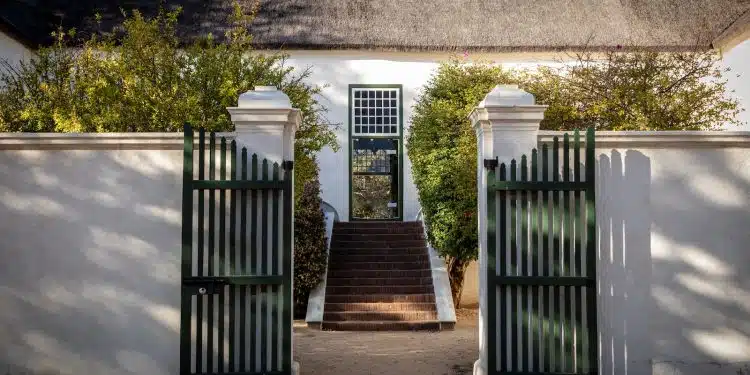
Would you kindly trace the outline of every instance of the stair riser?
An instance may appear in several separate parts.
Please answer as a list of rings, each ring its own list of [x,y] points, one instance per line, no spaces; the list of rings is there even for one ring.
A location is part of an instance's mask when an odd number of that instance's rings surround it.
[[[333,263],[379,262],[397,262],[412,263],[416,262],[423,263],[430,263],[427,254],[419,255],[411,255],[407,254],[397,255],[355,255],[347,254],[345,255],[332,256],[330,262]]]
[[[334,257],[341,255],[417,255],[427,255],[429,251],[424,247],[419,248],[389,248],[383,249],[365,248],[331,249],[331,256]]]
[[[340,227],[334,227],[333,232],[333,236],[342,235],[379,235],[400,234],[423,235],[424,231],[421,227],[402,227],[380,228],[354,228],[348,227],[344,228]]]
[[[431,303],[435,304],[435,299],[434,294],[430,293],[420,294],[405,294],[399,295],[391,294],[369,295],[335,295],[327,291],[325,299],[325,303],[341,303],[345,304],[352,303]]]
[[[385,233],[381,234],[371,234],[353,233],[347,234],[341,233],[337,233],[336,239],[342,241],[392,241],[396,242],[401,241],[405,241],[424,240],[424,237],[422,233],[394,234]]]
[[[423,294],[434,293],[434,288],[430,285],[420,285],[418,286],[327,286],[326,291],[327,294],[387,294]]]
[[[419,221],[352,221],[348,222],[336,222],[335,226],[339,228],[374,228],[413,227],[417,227],[421,228],[423,224]]]
[[[432,285],[432,277],[405,277],[403,278],[328,278],[327,285],[332,286],[404,286],[427,285]]]
[[[331,262],[329,265],[329,269],[336,270],[398,270],[402,271],[413,270],[424,270],[429,269],[429,262],[394,262],[390,263],[382,262],[375,263],[371,262],[355,262],[341,263]]]
[[[440,322],[386,322],[382,323],[372,322],[327,322],[323,321],[321,329],[325,330],[348,331],[402,331],[425,330],[440,330]]]
[[[417,311],[436,311],[436,307],[435,303],[411,303],[396,302],[392,303],[326,303],[324,307],[325,312],[394,312]]]
[[[437,311],[424,311],[422,312],[326,312],[324,315],[324,321],[361,321],[411,321],[418,320],[416,321],[437,320]]]
[[[339,240],[334,236],[331,245],[331,249],[348,249],[352,248],[361,249],[369,248],[382,249],[395,248],[393,249],[404,248],[415,248],[426,247],[426,244],[424,240],[409,240],[389,241],[385,240],[363,241],[347,241]]]
[[[392,278],[415,277],[431,277],[431,270],[427,269],[419,270],[357,270],[335,269],[331,269],[328,273],[328,280],[335,278],[355,278],[359,277],[364,278]]]

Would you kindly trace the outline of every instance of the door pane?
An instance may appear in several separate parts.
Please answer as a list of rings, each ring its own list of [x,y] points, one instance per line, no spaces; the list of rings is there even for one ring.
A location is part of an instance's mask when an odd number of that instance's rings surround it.
[[[399,217],[399,197],[398,180],[399,176],[398,149],[398,139],[384,138],[369,139],[365,138],[352,138],[352,217],[358,219],[393,219]]]

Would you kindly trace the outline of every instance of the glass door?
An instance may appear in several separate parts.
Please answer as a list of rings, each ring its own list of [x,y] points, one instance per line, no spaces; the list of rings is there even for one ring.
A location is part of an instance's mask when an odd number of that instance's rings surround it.
[[[353,137],[351,144],[352,167],[351,184],[352,219],[359,220],[389,220],[400,219],[400,207],[399,180],[400,176],[399,163],[399,138],[379,138]]]

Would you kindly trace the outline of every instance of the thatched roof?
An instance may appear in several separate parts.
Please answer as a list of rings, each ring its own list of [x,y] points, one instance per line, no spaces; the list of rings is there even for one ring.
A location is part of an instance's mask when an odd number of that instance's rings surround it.
[[[259,48],[418,50],[548,51],[579,49],[585,47],[600,49],[642,47],[670,50],[709,46],[727,30],[746,30],[750,0],[377,0],[260,0],[260,8],[251,29]],[[0,5],[0,22],[15,35],[34,45],[49,43],[49,32],[59,25],[88,30],[94,11],[101,13],[110,23],[120,17],[120,9],[137,9],[152,15],[160,2],[152,0],[1,0]],[[181,31],[185,39],[207,32],[222,34],[233,0],[164,0],[169,6],[182,5]],[[252,0],[242,0],[243,5],[249,10]]]

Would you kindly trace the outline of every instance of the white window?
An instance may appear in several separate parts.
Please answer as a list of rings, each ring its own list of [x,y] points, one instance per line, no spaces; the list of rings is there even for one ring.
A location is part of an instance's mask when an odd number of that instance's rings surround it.
[[[400,115],[399,111],[401,99],[399,95],[399,89],[395,88],[353,88],[351,92],[352,98],[351,118],[352,128],[352,135],[356,136],[367,135],[377,135],[398,136],[400,125]]]

